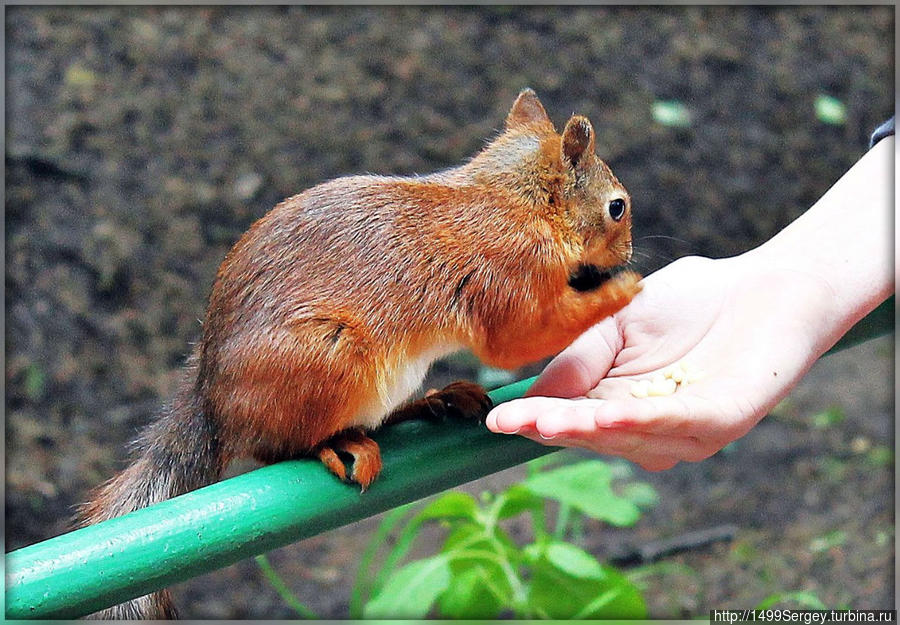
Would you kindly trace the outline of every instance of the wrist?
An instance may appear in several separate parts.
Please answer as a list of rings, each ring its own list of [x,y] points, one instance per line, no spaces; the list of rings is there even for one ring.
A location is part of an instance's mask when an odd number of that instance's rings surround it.
[[[889,137],[874,147],[838,181],[805,213],[769,241],[742,256],[743,263],[757,272],[766,272],[783,284],[777,288],[799,289],[804,295],[793,314],[813,325],[817,334],[816,351],[822,353],[832,346],[845,332],[887,298],[894,290],[894,274],[892,261],[893,243],[891,236],[892,199],[893,137]]]
[[[784,253],[776,247],[765,244],[735,258],[740,284],[756,292],[761,306],[760,314],[769,318],[776,335],[771,338],[776,342],[787,341],[794,347],[793,353],[809,353],[811,363],[831,347],[855,322],[853,311],[857,307],[848,304],[828,275],[800,262],[790,253]]]

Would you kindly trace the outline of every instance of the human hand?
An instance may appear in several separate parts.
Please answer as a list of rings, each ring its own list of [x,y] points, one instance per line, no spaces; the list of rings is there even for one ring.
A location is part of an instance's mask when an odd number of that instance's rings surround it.
[[[642,292],[624,309],[590,329],[550,363],[524,398],[501,404],[492,410],[485,423],[494,432],[519,434],[545,444],[580,447],[624,457],[649,470],[664,470],[683,460],[700,461],[749,431],[796,383],[828,346],[821,333],[832,289],[825,280],[773,264],[757,253],[751,252],[737,257],[718,260],[696,257],[683,258],[645,278]],[[658,375],[677,362],[700,374],[700,379],[680,386],[672,395],[638,398],[631,395],[633,381]]]

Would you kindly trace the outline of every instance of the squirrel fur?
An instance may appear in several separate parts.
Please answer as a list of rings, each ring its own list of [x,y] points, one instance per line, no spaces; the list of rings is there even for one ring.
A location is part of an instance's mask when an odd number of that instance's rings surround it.
[[[611,276],[610,270],[629,261],[632,249],[630,196],[606,164],[595,155],[595,133],[588,119],[574,114],[559,135],[533,90],[524,89],[513,104],[502,131],[481,152],[459,167],[420,177],[352,176],[325,182],[283,201],[252,225],[227,254],[215,278],[200,340],[189,358],[175,396],[137,440],[131,465],[96,490],[79,512],[82,526],[124,514],[217,481],[230,460],[250,456],[266,463],[301,455],[316,455],[338,476],[368,487],[382,466],[377,444],[365,434],[381,424],[431,411],[483,417],[491,406],[482,388],[464,381],[404,405],[421,384],[431,361],[465,347],[486,364],[511,370],[557,353],[593,324],[624,307],[640,289],[639,276],[627,271]],[[98,618],[156,619],[176,616],[166,590],[98,612]],[[349,477],[338,452],[355,457]]]

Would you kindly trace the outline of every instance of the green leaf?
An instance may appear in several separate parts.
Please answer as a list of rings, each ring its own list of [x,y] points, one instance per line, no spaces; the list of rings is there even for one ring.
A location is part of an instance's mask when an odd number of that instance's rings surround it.
[[[388,576],[408,552],[419,533],[423,524],[427,521],[441,519],[461,518],[468,519],[476,519],[478,515],[478,508],[477,503],[471,495],[459,492],[450,492],[443,495],[426,506],[410,520],[400,533],[393,547],[385,558],[381,568],[378,572],[372,585],[371,591],[375,593],[379,592]]]
[[[569,461],[570,459],[566,449],[564,449],[534,459],[527,462],[526,465],[528,476],[533,475],[546,468],[552,465]]]
[[[552,542],[546,548],[545,555],[548,562],[565,573],[574,577],[584,579],[594,579],[599,580],[603,579],[604,575],[601,565],[594,556],[576,546],[566,542]]]
[[[654,101],[651,111],[652,115],[654,121],[664,126],[673,127],[686,127],[690,126],[692,119],[691,111],[681,102],[673,100]]]
[[[543,618],[562,619],[576,618],[582,619],[633,618],[646,618],[646,608],[638,588],[612,567],[601,566],[602,579],[576,577],[559,568],[547,558],[543,558],[534,563],[528,593],[529,605],[536,614]]]
[[[810,542],[809,549],[812,553],[819,553],[826,552],[832,548],[842,546],[846,541],[846,533],[840,530],[834,530],[816,538]]]
[[[386,580],[396,568],[399,563],[408,552],[419,533],[424,522],[421,517],[421,512],[412,518],[404,527],[400,532],[393,546],[386,556],[371,585],[371,592],[376,593],[380,591]]]
[[[643,482],[633,482],[625,485],[621,490],[621,495],[640,508],[648,509],[654,506],[658,503],[658,495],[656,490],[649,483]]]
[[[818,429],[824,429],[841,423],[845,420],[846,416],[844,412],[840,407],[833,406],[828,409],[814,415],[812,419],[814,427]]]
[[[522,550],[522,555],[525,562],[533,563],[544,557],[544,553],[547,543],[543,541],[540,541],[526,545]]]
[[[504,493],[499,496],[503,498],[497,514],[497,519],[504,519],[513,517],[529,510],[538,510],[543,508],[543,500],[534,494],[522,485],[516,484],[507,489]]]
[[[841,101],[831,96],[825,95],[819,95],[814,102],[814,106],[816,117],[824,123],[832,125],[843,125],[846,121],[846,107]]]
[[[441,548],[442,553],[450,555],[461,549],[470,549],[494,552],[502,559],[512,562],[516,562],[522,557],[518,547],[501,528],[495,527],[493,532],[490,536],[486,534],[483,526],[468,522],[462,522],[453,527]]]
[[[351,619],[358,619],[362,617],[363,603],[364,599],[371,591],[375,582],[370,573],[376,554],[386,543],[386,539],[403,518],[412,508],[412,504],[407,504],[398,507],[388,512],[369,541],[361,557],[355,583],[351,591],[349,603],[349,611]]]
[[[364,614],[365,619],[381,618],[398,619],[418,619],[426,617],[438,597],[449,587],[451,574],[448,558],[442,554],[427,559],[416,561],[403,567],[388,579],[384,586],[365,607]]]
[[[450,561],[451,583],[439,600],[439,610],[442,615],[453,618],[494,618],[501,609],[511,604],[512,590],[509,575],[515,568],[513,562],[522,559],[517,546],[499,527],[494,527],[491,533],[481,524],[466,521],[456,524],[446,538],[441,553]]]
[[[442,547],[442,552],[448,552],[462,547],[480,544],[488,540],[484,532],[484,527],[475,523],[463,522],[454,526],[447,536]]]
[[[755,609],[760,610],[765,610],[777,604],[779,605],[788,602],[792,602],[804,608],[810,609],[823,610],[828,609],[826,605],[813,593],[806,591],[790,592],[776,593],[768,597],[758,604]]]
[[[478,505],[474,497],[466,493],[460,492],[448,492],[429,504],[421,511],[417,517],[418,522],[429,520],[456,518],[476,519],[478,509]]]
[[[569,505],[592,518],[605,521],[616,526],[631,526],[641,517],[640,509],[629,500],[614,493],[611,488],[612,472],[607,464],[598,460],[591,460],[566,466],[550,471],[540,473],[527,478],[522,484],[536,495],[556,500]]]
[[[40,366],[35,363],[30,363],[25,371],[24,390],[27,398],[32,401],[38,401],[43,398],[45,387],[46,376]]]
[[[893,450],[886,446],[880,445],[874,446],[867,452],[865,457],[868,464],[874,467],[888,467],[893,464],[894,458]]]
[[[604,584],[607,588],[572,618],[576,619],[647,618],[647,609],[640,590],[621,573],[612,567],[602,566],[606,578]]]
[[[442,617],[456,619],[495,619],[503,608],[509,605],[511,598],[511,591],[505,577],[496,565],[492,566],[465,560],[454,560],[451,566],[453,574],[449,588],[439,597],[438,608]],[[459,566],[459,573],[455,572]]]

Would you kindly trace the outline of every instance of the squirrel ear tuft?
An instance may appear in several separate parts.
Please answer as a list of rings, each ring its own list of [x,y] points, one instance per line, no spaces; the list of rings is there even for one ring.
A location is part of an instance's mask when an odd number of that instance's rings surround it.
[[[519,125],[535,123],[545,123],[553,125],[545,110],[534,91],[529,88],[525,88],[520,92],[509,113],[506,119],[506,129]]]
[[[584,156],[593,154],[595,147],[595,136],[593,128],[589,120],[585,116],[571,116],[565,127],[562,137],[562,154],[565,160],[574,167],[578,166]]]

